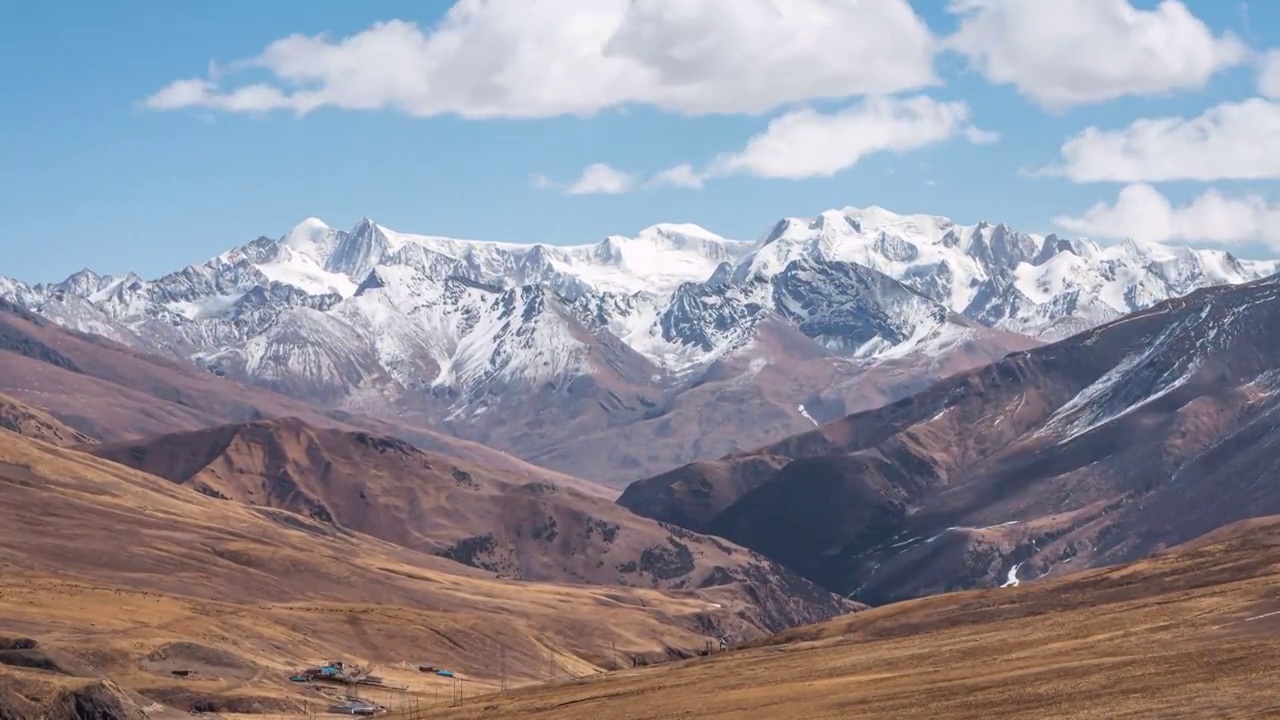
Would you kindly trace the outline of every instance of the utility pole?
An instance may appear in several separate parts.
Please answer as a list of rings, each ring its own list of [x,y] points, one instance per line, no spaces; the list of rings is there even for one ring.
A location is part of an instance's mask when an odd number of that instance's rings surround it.
[[[611,641],[611,669],[615,671],[618,669],[617,662],[616,646],[616,642]]]
[[[506,648],[501,646],[500,651],[500,692],[504,693],[507,689],[506,660]]]

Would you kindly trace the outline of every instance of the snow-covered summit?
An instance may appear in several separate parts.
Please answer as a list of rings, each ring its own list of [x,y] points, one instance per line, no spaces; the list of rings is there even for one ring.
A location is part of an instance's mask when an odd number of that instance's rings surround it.
[[[901,215],[875,206],[827,211],[813,218],[785,218],[757,243],[735,270],[739,280],[751,275],[772,276],[800,257],[855,263],[890,276],[984,325],[1056,339],[1069,329],[1093,325],[1204,286],[1242,283],[1276,272],[1276,261],[1242,261],[1225,252],[1129,241],[1111,246],[1019,232],[1003,224],[958,225],[948,218],[923,214]]]
[[[784,218],[753,242],[728,239],[694,224],[668,223],[578,246],[484,242],[396,231],[364,217],[347,231],[309,217],[278,237],[263,237],[159,278],[105,277],[84,269],[60,283],[32,286],[0,278],[0,295],[64,324],[153,351],[186,358],[275,387],[323,388],[324,396],[368,393],[387,384],[462,397],[517,378],[560,388],[563,378],[605,370],[627,376],[684,377],[753,343],[761,321],[785,323],[820,351],[862,363],[897,357],[990,328],[1052,339],[1081,331],[1202,286],[1246,282],[1276,272],[1276,262],[1242,261],[1225,252],[1129,242],[1105,246],[1086,240],[1024,234],[1002,224],[961,225],[939,215],[901,214],[876,206],[830,210],[810,218]]]

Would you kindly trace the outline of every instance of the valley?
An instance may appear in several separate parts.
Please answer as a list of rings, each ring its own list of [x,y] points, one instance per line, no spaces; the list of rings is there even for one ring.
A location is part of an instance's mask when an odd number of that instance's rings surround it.
[[[76,700],[64,693],[76,687],[117,697],[113,718],[141,718],[136,709],[159,703],[175,710],[296,713],[328,696],[286,679],[297,668],[339,656],[384,666],[402,682],[407,674],[424,703],[436,693],[435,679],[416,673],[417,663],[434,663],[467,680],[469,692],[538,680],[553,672],[568,677],[602,672],[619,663],[648,663],[697,653],[711,637],[761,638],[777,628],[758,625],[769,577],[759,572],[749,593],[733,582],[675,591],[641,587],[523,582],[286,511],[216,498],[93,456],[4,432],[0,436],[0,570],[8,581],[0,595],[0,663],[0,698],[20,700],[21,709],[3,717],[28,718],[32,708]],[[833,599],[813,619],[848,610]],[[782,607],[804,608],[802,595],[792,591]],[[192,678],[179,678],[171,671],[194,669]],[[394,673],[404,663],[413,665],[409,673]]]
[[[1169,0],[463,0],[407,3],[46,3],[6,3],[0,19],[0,329],[0,720],[1239,720],[1280,716],[1280,4]]]
[[[1050,345],[1011,355],[984,368],[959,373],[912,397],[845,418],[763,448],[689,466],[631,485],[618,501],[640,514],[735,540],[802,572],[830,589],[874,605],[930,594],[1052,576],[1140,558],[1237,520],[1280,511],[1269,483],[1275,466],[1270,451],[1280,357],[1274,344],[1280,285],[1270,278],[1243,285],[1206,288]]]
[[[1280,668],[1280,601],[1274,592],[1280,560],[1277,519],[1270,518],[1231,527],[1195,546],[1174,549],[1138,563],[1010,588],[966,592],[900,603],[782,634],[732,653],[549,687],[530,687],[461,708],[426,715],[435,718],[645,718],[695,716],[701,718],[940,718],[1140,718],[1271,717],[1280,712],[1273,681]]]
[[[699,717],[1008,716],[1054,707],[1105,675],[1117,690],[1070,701],[1074,718],[1121,706],[1141,717],[1204,709],[1204,687],[1232,688],[1214,711],[1268,711],[1257,673],[1270,668],[1266,597],[1276,521],[1247,519],[1280,512],[1270,489],[1278,286],[1263,263],[1133,244],[1107,248],[936,218],[851,209],[805,222],[783,221],[757,243],[736,243],[684,225],[552,252],[396,234],[369,222],[346,234],[309,222],[278,241],[263,239],[182,274],[156,282],[78,275],[62,287],[10,285],[0,319],[0,573],[21,579],[0,594],[0,718],[63,717],[89,706],[112,720],[174,717],[299,718],[342,702],[350,687],[290,676],[338,657],[381,679],[359,691],[389,717],[648,717],[697,711]],[[1065,254],[1074,258],[1070,290],[1115,299],[1117,290],[1084,270],[1135,262],[1148,274],[1126,286],[1114,314],[1042,298]],[[1025,279],[1038,266],[1042,300],[992,320],[991,292],[1033,294]],[[1195,682],[1158,688],[1158,668],[1186,669],[1203,660],[1213,668]],[[638,286],[636,248],[659,254],[670,273]],[[1231,646],[1219,630],[1246,622],[1263,635]],[[209,287],[240,295],[236,305],[196,302]],[[623,321],[646,306],[651,335]],[[1124,653],[1133,642],[1160,650]]]

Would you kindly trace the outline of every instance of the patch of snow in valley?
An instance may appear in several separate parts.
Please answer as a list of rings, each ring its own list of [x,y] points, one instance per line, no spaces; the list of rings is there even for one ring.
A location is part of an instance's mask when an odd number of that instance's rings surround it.
[[[802,403],[796,407],[800,414],[814,424],[815,427],[820,427],[820,424],[810,415]]]
[[[1017,576],[1018,571],[1023,563],[1017,563],[1008,572],[1006,582],[999,587],[1014,587],[1018,586],[1020,581]]]

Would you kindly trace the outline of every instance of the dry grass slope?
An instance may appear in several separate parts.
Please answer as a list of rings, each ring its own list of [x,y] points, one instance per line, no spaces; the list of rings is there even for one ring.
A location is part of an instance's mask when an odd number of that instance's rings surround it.
[[[0,430],[7,430],[23,436],[63,446],[85,444],[94,442],[90,437],[66,425],[45,411],[33,407],[8,396],[0,394]]]
[[[683,593],[501,581],[492,574],[283,512],[219,500],[93,456],[0,432],[0,591],[0,639],[35,639],[35,650],[0,651],[0,683],[30,707],[49,707],[65,700],[66,687],[113,681],[145,703],[160,700],[180,708],[296,709],[319,696],[285,680],[288,670],[335,656],[383,664],[378,674],[408,682],[396,668],[401,662],[428,662],[455,669],[468,678],[469,693],[498,682],[500,657],[512,683],[544,678],[551,663],[561,676],[592,674],[609,662],[612,642],[621,657],[666,658],[671,649],[700,650],[706,621],[731,612],[715,591]],[[410,671],[413,683],[429,697],[431,678]],[[198,669],[193,679],[176,679],[173,669]]]
[[[214,497],[293,512],[413,549],[447,557],[515,579],[671,589],[712,588],[741,614],[735,622],[706,630],[738,640],[826,619],[855,608],[756,554],[722,541],[667,527],[634,514],[602,497],[547,483],[524,483],[519,477],[418,450],[406,442],[365,433],[312,427],[294,418],[225,426],[199,431],[165,435],[139,442],[93,446],[88,452],[182,484]]]
[[[605,678],[554,687],[529,688],[430,716],[442,718],[530,718],[635,720],[679,717],[780,719],[917,718],[944,720],[1003,718],[1107,719],[1114,718],[1280,718],[1280,602],[1275,589],[1280,579],[1280,518],[1218,533],[1223,542],[1193,544],[1139,563],[1010,588],[931,597],[876,609],[821,625],[787,632],[754,647],[670,666],[622,672]]]

